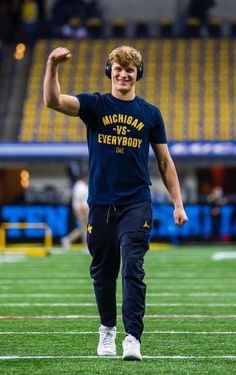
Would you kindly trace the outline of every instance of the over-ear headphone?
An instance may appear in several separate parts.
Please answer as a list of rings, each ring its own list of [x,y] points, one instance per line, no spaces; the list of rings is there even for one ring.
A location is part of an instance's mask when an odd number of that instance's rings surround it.
[[[137,65],[137,76],[136,81],[140,80],[143,76],[144,69],[143,64],[143,63],[142,61],[138,67]],[[111,79],[112,64],[108,61],[107,62],[105,66],[105,73],[108,78]]]

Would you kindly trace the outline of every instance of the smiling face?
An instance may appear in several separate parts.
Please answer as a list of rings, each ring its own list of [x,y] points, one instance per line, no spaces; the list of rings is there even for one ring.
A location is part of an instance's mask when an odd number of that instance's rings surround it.
[[[139,51],[132,47],[124,45],[116,48],[110,53],[108,59],[108,63],[111,64],[112,93],[116,97],[120,99],[127,100],[132,100],[135,96],[135,84],[137,77],[137,68],[142,62],[142,57]]]
[[[111,75],[112,83],[112,92],[114,96],[125,96],[134,97],[134,93],[135,85],[137,74],[137,66],[132,62],[128,64],[125,66],[120,65],[117,61],[112,64],[112,71]]]

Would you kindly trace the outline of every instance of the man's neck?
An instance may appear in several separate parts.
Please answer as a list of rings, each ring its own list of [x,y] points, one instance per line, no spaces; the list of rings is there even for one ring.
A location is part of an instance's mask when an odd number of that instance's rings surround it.
[[[133,91],[131,91],[124,93],[121,92],[116,90],[112,90],[112,95],[116,98],[121,100],[128,101],[133,100],[135,97],[135,92]]]

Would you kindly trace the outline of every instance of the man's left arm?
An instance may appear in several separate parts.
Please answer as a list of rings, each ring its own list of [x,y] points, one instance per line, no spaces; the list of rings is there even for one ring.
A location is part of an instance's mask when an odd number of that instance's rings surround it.
[[[188,219],[185,211],[183,205],[179,181],[174,163],[169,151],[167,144],[158,144],[152,143],[152,148],[156,157],[157,162],[160,173],[163,181],[170,195],[173,202],[175,208],[174,211],[174,219],[176,226],[180,226],[187,222]]]

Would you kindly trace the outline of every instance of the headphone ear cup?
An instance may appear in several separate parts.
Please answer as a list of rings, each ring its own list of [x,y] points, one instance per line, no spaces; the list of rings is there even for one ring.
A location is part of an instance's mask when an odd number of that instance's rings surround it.
[[[105,66],[105,74],[110,80],[111,78],[111,73],[112,67],[111,63],[107,62]]]
[[[142,63],[138,66],[137,71],[137,77],[136,81],[140,80],[143,76],[143,70],[144,70],[143,66],[143,62],[140,62]]]

